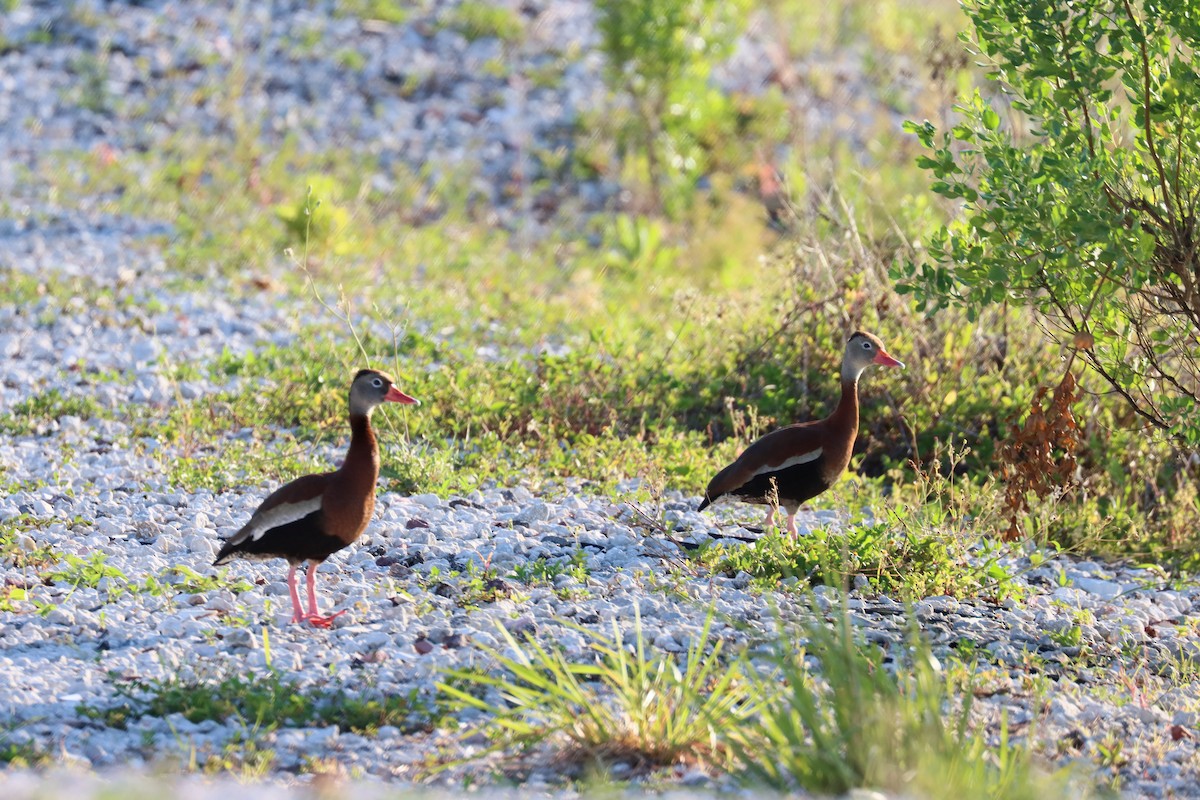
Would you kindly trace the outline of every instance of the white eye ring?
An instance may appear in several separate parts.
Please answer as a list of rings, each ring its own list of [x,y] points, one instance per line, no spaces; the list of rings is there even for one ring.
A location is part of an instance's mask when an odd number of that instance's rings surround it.
[[[371,384],[377,388],[382,388],[383,384],[382,380],[378,378],[374,378]]]
[[[863,344],[863,349],[867,350],[871,350],[872,348],[872,344],[868,341],[864,341]]]

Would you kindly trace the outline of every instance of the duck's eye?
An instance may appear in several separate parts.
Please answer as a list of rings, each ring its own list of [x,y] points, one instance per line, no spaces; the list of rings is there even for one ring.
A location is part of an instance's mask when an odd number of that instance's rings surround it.
[[[372,380],[372,385],[377,388],[381,388],[383,386],[383,382],[380,378],[376,378]]]
[[[864,341],[862,346],[864,350],[871,350],[872,348],[872,344],[868,341]]]

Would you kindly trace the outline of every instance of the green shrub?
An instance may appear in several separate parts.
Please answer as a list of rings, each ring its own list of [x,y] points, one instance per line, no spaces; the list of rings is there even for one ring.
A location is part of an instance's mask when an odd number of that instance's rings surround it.
[[[1200,76],[1193,57],[1200,42],[1200,22],[1189,5],[1153,0],[991,0],[964,3],[975,33],[973,44],[1004,93],[991,101],[976,92],[958,103],[959,123],[947,131],[928,123],[907,125],[929,151],[918,162],[934,176],[933,191],[964,205],[964,214],[931,239],[928,260],[908,263],[897,274],[925,306],[962,305],[973,318],[992,305],[1015,304],[1033,308],[1060,346],[1072,352],[1127,401],[1140,418],[1190,449],[1200,448],[1200,252],[1200,227],[1195,210],[1200,188]]]

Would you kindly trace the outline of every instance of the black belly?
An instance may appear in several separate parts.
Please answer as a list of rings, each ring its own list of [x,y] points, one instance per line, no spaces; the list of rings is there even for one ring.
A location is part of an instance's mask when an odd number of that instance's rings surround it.
[[[284,558],[293,563],[309,560],[317,562],[323,561],[333,553],[347,546],[348,542],[324,532],[321,522],[321,511],[316,511],[300,519],[268,530],[258,540],[250,540],[235,548],[240,555],[251,558]]]
[[[746,502],[766,504],[773,488],[779,505],[797,506],[827,490],[831,485],[822,475],[823,457],[813,461],[795,465],[779,470],[759,474],[737,489],[730,491],[730,495]]]

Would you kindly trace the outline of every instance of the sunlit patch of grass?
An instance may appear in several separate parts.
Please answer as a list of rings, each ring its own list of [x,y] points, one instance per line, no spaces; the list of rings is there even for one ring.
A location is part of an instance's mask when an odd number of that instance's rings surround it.
[[[766,5],[785,33],[791,50],[797,55],[805,55],[822,48],[860,46],[893,54],[904,54],[917,58],[928,37],[940,27],[957,31],[967,23],[957,3],[952,0],[921,0],[917,2],[850,0],[811,5],[800,0],[769,0]]]
[[[191,771],[197,771],[209,776],[231,775],[241,781],[251,783],[259,782],[270,773],[276,761],[276,752],[272,749],[263,747],[256,735],[257,730],[234,737],[223,745],[219,752],[209,753],[203,756],[203,762],[188,765]]]
[[[87,558],[73,554],[66,554],[59,563],[57,568],[44,576],[48,580],[67,584],[73,587],[97,588],[106,578],[124,582],[127,576],[120,569],[107,563],[107,555],[103,553],[95,553]]]
[[[797,578],[805,585],[853,586],[856,576],[866,579],[866,591],[909,600],[938,595],[998,597],[1008,595],[1015,586],[1012,576],[997,563],[996,553],[974,553],[953,532],[898,532],[888,523],[848,525],[837,529],[820,528],[795,539],[785,532],[771,531],[751,545],[716,544],[701,551],[700,560],[714,570],[730,575],[745,572],[762,588],[773,588],[786,578]]]
[[[76,276],[67,276],[51,271],[34,273],[0,265],[0,291],[12,305],[27,308],[46,301],[56,307],[64,305],[72,299],[90,297],[99,290],[91,280]]]
[[[163,453],[166,480],[172,487],[191,492],[204,489],[219,493],[234,487],[287,480],[309,473],[335,469],[338,463],[320,457],[311,441],[302,441],[291,435],[276,436],[269,444],[255,438],[244,439],[212,434],[207,444],[200,444],[203,435],[193,432],[176,453]]]
[[[16,436],[45,434],[51,425],[68,416],[76,417],[84,420],[104,416],[106,411],[88,394],[67,395],[57,388],[51,388],[15,404],[7,414],[0,415],[0,432]]]
[[[444,22],[445,26],[457,31],[470,40],[493,37],[505,42],[516,42],[523,36],[524,28],[519,15],[509,6],[476,0],[465,0],[451,8]]]
[[[711,634],[712,614],[685,653],[679,657],[650,649],[637,614],[630,641],[615,624],[611,638],[584,628],[577,629],[588,638],[592,658],[581,663],[571,661],[565,654],[531,640],[519,641],[502,628],[509,654],[491,654],[502,672],[498,675],[472,670],[450,670],[438,688],[455,703],[487,713],[485,728],[497,749],[547,744],[560,749],[565,758],[607,765],[625,763],[640,767],[659,767],[679,763],[727,764],[730,756],[722,740],[723,732],[736,727],[755,711],[756,700],[747,693],[740,661],[726,662],[721,642]]]
[[[409,16],[409,12],[404,3],[399,0],[340,0],[335,5],[335,14],[342,16],[349,16],[398,24],[405,22]]]
[[[43,518],[27,514],[19,514],[0,520],[0,561],[15,568],[42,567],[54,563],[57,559],[57,553],[51,548],[37,544],[35,531],[63,521],[51,518]],[[28,535],[27,539],[23,538],[22,534]]]
[[[404,731],[428,730],[435,708],[415,690],[403,693],[387,693],[368,690],[353,693],[345,689],[305,688],[276,671],[253,675],[229,674],[211,679],[191,679],[171,678],[156,681],[136,680],[118,683],[115,688],[122,702],[104,708],[82,705],[78,710],[81,715],[101,721],[109,727],[124,729],[134,720],[147,716],[162,718],[177,713],[194,723],[210,720],[224,723],[234,721],[256,731],[269,731],[292,726],[334,725],[351,732],[373,736],[383,726],[393,726]]]
[[[236,595],[251,590],[253,585],[242,579],[233,579],[225,575],[204,575],[185,565],[179,564],[167,568],[157,575],[148,575],[139,582],[130,583],[127,591],[152,596],[166,596],[178,593],[197,594],[219,590],[228,590]]]

